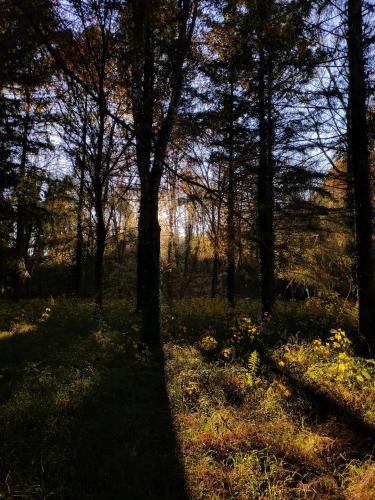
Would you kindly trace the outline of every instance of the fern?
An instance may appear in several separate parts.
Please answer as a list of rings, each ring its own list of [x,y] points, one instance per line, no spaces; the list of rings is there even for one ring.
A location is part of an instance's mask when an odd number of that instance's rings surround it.
[[[255,378],[260,365],[260,361],[259,356],[256,350],[255,350],[249,355],[247,363],[247,381],[249,386],[253,386],[254,382],[254,378]]]

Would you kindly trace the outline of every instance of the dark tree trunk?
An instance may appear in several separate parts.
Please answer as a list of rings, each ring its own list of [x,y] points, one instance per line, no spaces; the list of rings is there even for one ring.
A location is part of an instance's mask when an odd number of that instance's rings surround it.
[[[103,208],[102,195],[101,187],[96,190],[95,200],[96,222],[96,244],[95,267],[95,303],[98,309],[101,310],[103,305],[103,268],[105,247],[106,233]]]
[[[103,269],[106,234],[106,230],[104,216],[103,183],[103,154],[105,127],[106,106],[104,92],[104,73],[99,74],[99,103],[98,107],[99,117],[99,124],[97,142],[97,148],[94,169],[93,187],[94,189],[94,200],[96,220],[96,244],[95,267],[95,302],[97,313],[101,314],[103,303]]]
[[[353,167],[351,159],[350,148],[349,146],[351,133],[350,132],[350,116],[349,112],[350,104],[347,110],[347,161],[346,184],[345,206],[347,213],[346,223],[348,234],[348,241],[346,246],[346,250],[351,259],[351,279],[350,288],[348,292],[348,298],[356,299],[358,295],[357,290],[358,289],[357,282],[357,275],[355,233],[355,205],[354,200],[353,177]]]
[[[191,216],[190,207],[187,207],[187,221],[185,227],[185,245],[183,259],[183,269],[180,289],[179,292],[179,297],[182,299],[185,295],[187,291],[189,280],[189,271],[191,274],[191,268],[193,263],[192,246],[193,232],[193,228],[194,222]]]
[[[87,121],[87,96],[85,100],[83,125],[82,136],[82,149],[81,153],[82,157],[78,156],[77,161],[77,165],[79,168],[79,188],[78,195],[77,218],[77,236],[75,254],[76,258],[75,275],[75,292],[77,296],[80,296],[82,292],[82,266],[84,242],[83,229],[83,217],[84,195],[84,186],[86,162]]]
[[[167,263],[167,271],[165,279],[166,291],[169,302],[173,302],[173,287],[172,270],[174,266],[173,261],[175,252],[174,251],[175,244],[174,243],[174,230],[172,209],[170,209],[169,220],[169,233],[168,240]]]
[[[270,88],[272,84],[270,72],[268,71],[265,50],[261,43],[259,54],[258,99],[259,141],[258,195],[258,232],[261,284],[262,314],[271,314],[274,306],[275,288],[274,231],[273,223],[274,199],[273,187],[274,177],[274,173],[272,153],[273,134],[272,129],[272,101]]]
[[[22,144],[17,191],[16,225],[15,259],[15,263],[13,289],[13,300],[18,301],[22,293],[22,287],[24,280],[24,275],[26,271],[26,260],[28,248],[28,241],[26,223],[26,212],[27,206],[25,197],[26,167],[28,145],[29,127],[30,118],[29,117],[29,112],[27,112],[23,122]],[[29,100],[27,95],[27,102]]]
[[[196,5],[187,0],[179,2],[176,28],[178,34],[174,46],[170,78],[170,97],[166,112],[160,122],[157,132],[154,127],[158,121],[154,113],[155,97],[155,54],[157,54],[155,20],[159,17],[154,15],[158,6],[157,2],[142,0],[134,0],[130,3],[132,14],[132,90],[132,108],[136,141],[137,166],[141,182],[141,195],[139,221],[137,258],[137,309],[141,311],[142,323],[142,339],[155,351],[161,352],[160,331],[160,229],[158,219],[158,202],[160,181],[163,174],[165,160],[169,141],[176,117],[181,96],[184,78],[184,62],[190,43],[196,16]],[[189,26],[189,15],[193,18]]]
[[[373,211],[371,193],[369,155],[366,100],[367,97],[364,66],[362,0],[348,0],[348,41],[349,75],[349,159],[353,182],[355,221],[356,262],[359,314],[359,333],[366,341],[373,354],[375,347],[374,327],[375,329],[374,270],[372,247],[372,233]]]
[[[152,1],[148,8],[145,0],[133,2],[134,18],[133,76],[132,89],[133,108],[136,136],[136,150],[138,171],[141,179],[141,193],[138,234],[137,261],[137,310],[143,314],[144,308],[148,306],[145,291],[148,287],[147,264],[147,231],[152,225],[150,220],[152,207],[150,190],[152,181],[151,171],[152,165],[152,134],[154,106],[154,47],[153,28],[151,14],[153,8]],[[144,337],[150,334],[144,332]],[[153,217],[158,217],[157,212]]]
[[[151,166],[151,144],[149,139],[145,145],[145,137],[141,136],[137,141],[137,157],[138,169],[140,173],[141,187],[138,226],[137,261],[137,312],[143,312],[145,304],[147,307],[147,299],[145,295],[145,288],[147,288],[147,281],[148,279],[146,270],[148,265],[147,260],[147,238],[150,236],[146,233],[152,226],[149,220],[152,209],[151,196],[150,190],[151,190],[152,177],[150,172]],[[158,212],[152,216],[158,220]],[[158,207],[158,192],[155,206]]]
[[[173,299],[173,292],[172,279],[173,257],[173,240],[170,233],[168,242],[167,261],[167,270],[165,278],[165,284],[167,297],[169,302],[172,303]]]
[[[233,74],[231,76],[229,103],[228,144],[229,155],[228,162],[228,188],[227,211],[227,298],[229,305],[233,307],[235,304],[235,272],[236,234],[234,218],[235,190],[234,144],[234,120],[233,116],[234,96]]]
[[[218,282],[219,268],[220,264],[219,255],[217,250],[215,247],[214,253],[214,257],[212,266],[211,285],[211,298],[216,298],[217,294]]]
[[[144,179],[141,182],[141,195],[139,221],[138,246],[138,282],[139,304],[141,312],[142,326],[142,341],[154,348],[158,348],[160,344],[160,232],[160,228],[158,218],[158,200],[160,179],[150,176],[148,180]]]
[[[84,166],[83,161],[80,165],[80,181],[78,197],[77,218],[77,236],[75,254],[76,259],[75,266],[75,292],[77,296],[80,296],[82,292],[82,272],[83,250],[84,243],[82,217],[83,219],[83,207],[84,185]]]
[[[25,213],[25,206],[22,200],[22,195],[19,195],[18,199],[16,220],[17,222],[15,250],[15,268],[14,272],[13,293],[13,300],[18,301],[22,294],[22,289],[24,278],[23,278],[25,262],[24,259],[25,239],[26,240],[24,219]],[[23,190],[23,187],[19,188]]]
[[[165,283],[167,296],[170,303],[172,303],[174,297],[173,276],[173,270],[176,266],[177,263],[176,258],[177,249],[176,238],[176,208],[177,204],[176,185],[176,177],[171,175],[168,181],[170,196],[170,201],[168,223],[169,227],[168,240],[167,263],[167,271],[165,275]]]

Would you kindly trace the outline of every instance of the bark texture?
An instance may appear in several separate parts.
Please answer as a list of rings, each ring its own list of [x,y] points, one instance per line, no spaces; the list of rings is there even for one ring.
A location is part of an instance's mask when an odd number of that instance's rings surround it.
[[[359,334],[364,337],[373,354],[375,346],[374,337],[375,318],[374,283],[374,268],[372,246],[372,234],[373,212],[371,193],[368,134],[366,101],[367,95],[364,64],[362,0],[348,0],[348,46],[349,68],[349,125],[348,130],[349,148],[349,161],[353,182],[355,221],[356,267],[358,294],[359,316]]]
[[[258,110],[259,144],[258,189],[257,195],[258,217],[257,223],[258,229],[259,255],[260,264],[262,311],[263,315],[272,313],[275,297],[275,289],[274,210],[274,177],[273,144],[272,99],[272,73],[269,62],[269,56],[265,47],[265,42],[260,35],[258,81]],[[261,26],[266,22],[266,13],[261,5],[260,12]]]

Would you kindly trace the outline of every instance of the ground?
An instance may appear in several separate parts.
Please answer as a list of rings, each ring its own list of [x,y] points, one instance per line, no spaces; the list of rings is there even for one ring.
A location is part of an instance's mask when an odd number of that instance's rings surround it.
[[[113,499],[243,499],[342,498],[367,500],[375,497],[375,465],[371,457],[375,433],[374,362],[353,355],[355,309],[351,304],[336,300],[279,303],[273,317],[260,322],[257,302],[242,301],[233,312],[222,300],[190,299],[163,306],[163,333],[164,361],[159,361],[138,342],[138,323],[131,303],[124,301],[108,301],[101,321],[94,320],[92,304],[86,301],[45,299],[0,305],[0,424],[1,434],[0,485],[2,498]]]

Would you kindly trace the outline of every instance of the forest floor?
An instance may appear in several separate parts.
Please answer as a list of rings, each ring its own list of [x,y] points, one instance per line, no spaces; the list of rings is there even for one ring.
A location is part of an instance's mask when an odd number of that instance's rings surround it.
[[[372,458],[375,438],[375,365],[373,361],[354,356],[350,339],[355,325],[355,310],[349,303],[337,300],[278,303],[274,316],[267,321],[259,322],[259,303],[243,300],[233,312],[221,300],[185,299],[163,308],[164,362],[158,361],[138,343],[138,324],[131,305],[124,301],[108,301],[101,324],[93,320],[92,305],[86,301],[50,299],[0,304],[0,498],[113,499],[299,499],[375,499],[375,463]]]

